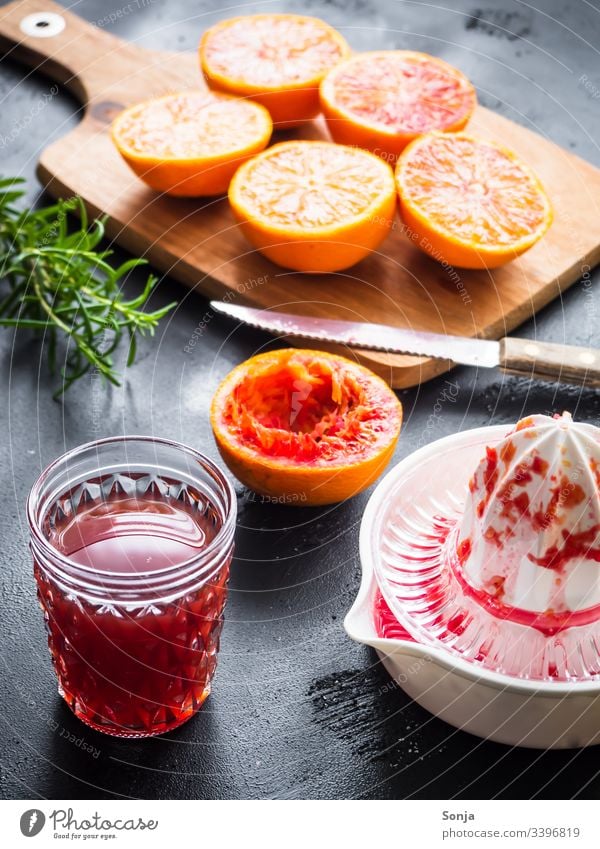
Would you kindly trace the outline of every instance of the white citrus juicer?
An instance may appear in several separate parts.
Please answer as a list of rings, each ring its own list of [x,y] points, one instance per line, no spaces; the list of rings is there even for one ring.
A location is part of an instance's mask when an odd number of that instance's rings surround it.
[[[414,699],[455,726],[501,742],[545,748],[577,746],[600,742],[600,509],[597,472],[600,468],[600,428],[573,422],[568,413],[558,417],[534,416],[522,420],[507,433],[504,426],[471,430],[436,441],[403,460],[381,481],[370,500],[361,526],[362,585],[344,625],[352,638],[376,647],[392,675]]]
[[[464,580],[465,590],[477,593],[481,602],[489,605],[497,614],[551,632],[565,626],[592,622],[600,616],[600,502],[598,490],[600,471],[600,430],[591,425],[575,424],[568,413],[551,418],[542,414],[525,418],[494,448],[489,447],[470,481],[464,514],[460,522],[456,550],[458,560],[457,573]]]

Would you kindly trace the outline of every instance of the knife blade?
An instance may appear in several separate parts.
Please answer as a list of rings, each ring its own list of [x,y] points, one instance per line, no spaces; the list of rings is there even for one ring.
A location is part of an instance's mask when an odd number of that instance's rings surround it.
[[[249,325],[279,336],[291,336],[316,341],[333,342],[357,348],[392,353],[417,355],[444,359],[459,364],[491,368],[500,365],[500,342],[399,328],[386,325],[294,315],[270,310],[264,310],[212,300],[209,305],[216,311]]]
[[[505,337],[497,341],[420,331],[364,322],[354,322],[295,315],[269,310],[264,310],[217,301],[210,301],[212,309],[244,323],[279,336],[288,336],[316,341],[331,342],[367,350],[432,357],[458,364],[489,368],[500,367],[504,372],[524,377],[600,388],[600,349],[509,337]]]

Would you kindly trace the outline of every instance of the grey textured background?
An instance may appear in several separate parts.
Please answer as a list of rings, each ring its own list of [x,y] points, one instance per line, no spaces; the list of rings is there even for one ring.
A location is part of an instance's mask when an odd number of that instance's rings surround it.
[[[597,751],[539,753],[483,743],[434,719],[391,686],[372,652],[347,640],[341,623],[359,584],[358,526],[369,493],[329,510],[294,510],[264,505],[241,493],[237,550],[215,691],[199,716],[169,736],[143,742],[116,741],[88,730],[71,715],[57,696],[32,580],[24,508],[27,491],[41,469],[61,452],[93,437],[128,432],[154,434],[185,441],[216,457],[207,417],[207,403],[218,382],[234,364],[271,343],[264,335],[214,319],[191,356],[183,349],[208,305],[167,278],[152,299],[157,305],[177,298],[181,306],[152,342],[141,343],[139,361],[121,388],[93,395],[91,381],[82,380],[61,404],[53,401],[43,353],[35,341],[0,329],[2,503],[0,509],[0,795],[5,798],[375,797],[382,798],[597,797],[600,783]],[[395,2],[391,0],[300,0],[246,5],[243,10],[295,10],[320,15],[339,28],[355,48],[415,48],[437,54],[461,67],[472,78],[484,104],[533,128],[600,166],[600,65],[594,44],[600,44],[600,13],[596,3],[579,0],[547,2]],[[395,458],[401,459],[421,443],[468,427],[513,422],[524,413],[570,409],[579,419],[599,423],[600,395],[462,369],[418,389],[399,393],[405,408],[405,425]],[[63,91],[49,96],[51,82],[7,60],[0,67],[0,133],[12,140],[0,150],[2,173],[30,177],[31,199],[40,192],[33,173],[41,148],[76,124],[78,104]],[[146,47],[195,50],[200,31],[222,15],[214,1],[142,0],[113,24],[105,23],[123,4],[117,0],[82,0],[71,7],[84,17]],[[598,304],[595,288],[582,281],[520,331],[523,335],[576,343],[597,343]],[[459,385],[457,401],[442,401],[439,417],[434,414],[447,378]]]

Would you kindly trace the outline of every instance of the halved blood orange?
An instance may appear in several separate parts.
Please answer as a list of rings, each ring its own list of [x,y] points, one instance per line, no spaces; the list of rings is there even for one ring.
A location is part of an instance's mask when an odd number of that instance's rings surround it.
[[[272,132],[272,122],[267,110],[258,104],[232,97],[207,91],[191,91],[158,98],[134,105],[117,116],[112,126],[112,138],[121,155],[136,174],[154,190],[178,196],[197,196],[222,194],[226,192],[231,178],[240,164],[266,147]]]
[[[396,207],[395,185],[391,167],[376,156],[360,149],[317,141],[291,141],[274,145],[247,162],[239,169],[230,185],[229,200],[243,232],[253,245],[275,263],[299,271],[330,272],[347,268],[365,257],[381,243],[391,228]]]
[[[471,268],[494,268],[507,262],[526,251],[542,237],[552,222],[552,206],[538,178],[514,153],[496,144],[461,133],[454,134],[432,133],[415,140],[404,152],[397,163],[396,177],[400,201],[401,216],[414,243],[436,259],[458,267]]]
[[[456,131],[463,128],[471,116],[476,104],[475,89],[464,74],[441,59],[419,52],[398,50],[360,53],[339,64],[326,75],[320,87],[321,106],[333,139],[340,143],[358,145],[378,154],[393,164],[404,147],[418,135],[432,131]]]
[[[220,453],[232,473],[248,488],[283,503],[302,505],[319,505],[339,502],[359,493],[375,481],[391,459],[400,431],[402,416],[401,404],[385,382],[367,369],[343,357],[318,351],[287,348],[257,355],[233,369],[218,388],[211,405],[211,424]]]
[[[319,112],[319,84],[324,74],[350,53],[349,47],[339,32],[318,18],[289,14],[257,14],[224,20],[206,31],[200,43],[201,68],[208,83],[214,89],[254,99],[268,108],[276,125],[282,127],[293,127],[311,119]]]

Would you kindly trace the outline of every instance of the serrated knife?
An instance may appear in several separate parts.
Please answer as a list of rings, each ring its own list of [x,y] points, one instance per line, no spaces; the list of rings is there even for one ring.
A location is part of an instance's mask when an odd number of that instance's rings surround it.
[[[211,301],[210,305],[212,309],[239,321],[278,336],[287,336],[339,344],[360,349],[421,356],[443,359],[455,364],[489,368],[499,367],[502,371],[526,377],[572,384],[600,387],[600,350],[589,348],[508,337],[496,341],[427,332],[365,322],[358,322],[303,316],[236,305],[221,301]]]

